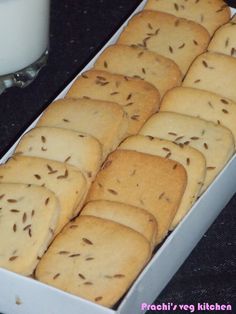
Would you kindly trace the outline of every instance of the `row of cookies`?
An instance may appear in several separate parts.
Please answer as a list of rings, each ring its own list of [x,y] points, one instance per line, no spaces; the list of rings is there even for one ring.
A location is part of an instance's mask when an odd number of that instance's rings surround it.
[[[156,86],[160,92],[161,96],[168,90],[180,84],[183,75],[174,61],[182,64],[184,59],[188,60],[183,71],[187,69],[194,57],[206,49],[209,39],[209,35],[203,27],[193,22],[190,22],[184,19],[178,19],[174,16],[156,12],[150,12],[144,11],[132,18],[127,28],[123,32],[116,45],[108,47],[101,55],[95,64],[95,69],[82,74],[73,85],[66,98],[74,98],[67,101],[70,102],[87,101],[93,99],[97,99],[105,101],[115,101],[121,105],[123,109],[127,114],[129,122],[128,131],[127,135],[136,134],[148,116],[159,108],[150,107],[150,99],[157,101],[157,95],[154,99],[150,92],[151,86],[148,87],[148,91],[149,99],[142,99],[137,91],[137,87],[142,87],[142,84],[147,84],[144,80]],[[175,57],[170,60],[169,55],[173,50],[176,44],[176,34],[168,44],[172,49],[168,48],[168,54],[160,55],[155,51],[150,51],[147,42],[150,38],[146,39],[145,34],[140,34],[145,37],[141,40],[146,44],[142,45],[131,43],[129,47],[126,42],[120,42],[123,36],[130,27],[130,24],[134,23],[134,27],[141,22],[134,20],[140,16],[142,23],[148,24],[148,31],[149,37],[154,36],[149,33],[155,29],[155,37],[161,35],[160,40],[163,46],[167,47],[166,38],[166,34],[169,32],[173,33],[177,31],[181,41],[186,40],[186,43],[181,44],[180,52],[177,55],[177,62]],[[58,102],[50,106],[39,122],[40,126],[75,128],[75,123],[71,122],[75,117],[68,116],[65,110],[71,113],[75,111],[66,106],[64,110],[58,110]],[[187,34],[191,29],[196,40],[189,40]],[[133,90],[130,88],[136,84]],[[106,156],[111,150],[106,152]],[[166,77],[165,81],[162,77]]]
[[[105,73],[107,80],[113,82],[113,86],[106,83],[102,74],[94,71],[95,77],[94,87],[101,87],[105,92],[103,97],[108,99],[94,100],[83,97],[79,99],[58,100],[50,105],[34,128],[23,136],[15,150],[13,157],[0,167],[1,210],[4,217],[2,221],[7,228],[1,229],[3,239],[0,244],[1,249],[0,266],[27,276],[32,274],[37,264],[50,243],[68,222],[78,215],[90,186],[107,155],[128,135],[137,133],[147,119],[159,109],[160,97],[158,90],[151,84],[122,76]],[[112,251],[114,244],[112,232],[116,231],[120,239],[120,244],[116,243],[117,249],[123,241],[123,237],[127,238],[127,245],[121,248],[126,254],[122,257],[121,264],[110,261],[113,273],[109,275],[108,268],[105,279],[114,278],[113,285],[117,285],[116,280],[121,281],[119,295],[124,293],[151,256],[151,246],[155,240],[157,225],[152,215],[141,209],[130,206],[124,206],[124,211],[130,214],[129,223],[133,222],[133,230],[118,225],[106,223],[98,219],[96,225],[102,229],[111,227],[109,236],[102,240],[108,244],[107,254],[102,253],[103,259],[109,260],[113,255]],[[86,289],[90,289],[95,279],[86,280],[86,272],[80,272],[78,278]],[[31,200],[36,192],[43,195],[43,201],[39,204]],[[125,263],[130,264],[135,259],[132,275],[131,268],[126,276],[124,267]],[[140,244],[135,246],[132,252],[130,248],[134,244],[128,241],[128,237],[138,240]],[[74,252],[68,255],[74,264],[78,254]],[[91,236],[82,236],[82,245],[96,242],[94,241],[83,241]],[[115,292],[116,299],[112,301],[103,300],[107,305],[111,305],[118,299]],[[94,257],[87,256],[84,261],[92,263]],[[51,216],[46,217],[44,222],[44,211],[48,209]],[[115,213],[117,206],[121,212],[122,205],[113,203]],[[34,250],[27,255],[25,251],[34,245]],[[97,240],[103,232],[94,233]],[[53,275],[54,281],[60,277],[58,273]],[[93,300],[102,302],[98,294]],[[53,195],[46,197],[48,191]],[[14,207],[7,206],[14,202]],[[110,213],[112,207],[108,204]],[[120,215],[123,220],[126,215]],[[119,290],[112,288],[113,292]],[[9,193],[16,196],[8,196]]]
[[[197,24],[162,13],[146,11],[134,18],[115,46],[108,47],[97,61],[93,70],[83,74],[72,87],[67,96],[67,100],[61,100],[51,104],[40,120],[36,128],[24,137],[17,148],[14,158],[0,169],[1,182],[25,183],[29,186],[41,185],[42,190],[48,188],[53,191],[59,202],[61,208],[57,219],[61,223],[50,227],[43,225],[51,233],[50,240],[42,244],[44,249],[67,222],[78,214],[83,205],[88,190],[102,162],[118,145],[126,136],[137,134],[147,119],[158,110],[160,99],[168,90],[181,84],[182,77],[195,57],[206,49],[209,39],[207,31]],[[135,137],[126,140],[121,148],[108,157],[90,190],[82,216],[70,223],[56,239],[48,252],[40,263],[36,275],[40,280],[107,306],[112,306],[124,293],[150,257],[151,249],[164,238],[175,216],[180,203],[185,210],[177,220],[181,219],[186,211],[197,197],[204,180],[205,159],[199,152],[190,147],[182,148],[184,155],[178,150],[182,147],[169,142],[158,141],[151,136],[147,138]],[[129,28],[136,27],[136,18],[139,23],[147,23],[148,30],[145,34],[140,28],[140,36],[133,42],[129,34]],[[19,262],[20,254],[15,250],[7,255],[8,265]],[[19,240],[23,239],[18,233],[18,221],[13,223],[8,219],[11,230]],[[159,44],[166,50],[152,51],[156,38],[162,34]],[[21,229],[32,239],[32,224],[26,224]],[[119,256],[115,255],[113,237],[114,231],[117,235],[117,251]],[[43,253],[34,254],[34,268]],[[178,32],[169,42],[165,42],[168,34]],[[67,266],[72,268],[71,276],[68,281]],[[123,240],[126,236],[132,238],[124,244]],[[19,219],[25,220],[25,210]],[[47,197],[44,201],[44,206],[48,205]],[[177,156],[170,161],[172,154]],[[187,32],[191,32],[191,37],[187,36]],[[175,40],[180,35],[180,42]],[[75,243],[74,238],[81,239]],[[72,282],[72,277],[78,280]],[[91,269],[97,270],[94,274]]]
[[[196,149],[206,158],[205,179],[200,194],[206,190],[222,169],[235,151],[236,137],[235,121],[236,119],[236,99],[235,90],[232,85],[236,78],[236,62],[234,56],[234,47],[236,46],[235,19],[235,15],[229,22],[218,29],[215,33],[208,47],[208,52],[201,55],[195,59],[186,75],[181,87],[174,88],[166,93],[162,100],[159,113],[152,116],[140,131],[140,135],[145,136],[151,136],[153,141],[159,139],[171,141],[181,147],[183,156],[187,145]],[[172,229],[179,223],[191,206],[182,207],[182,203],[172,225]],[[140,149],[137,144],[139,138],[135,137],[125,141],[122,145],[129,149],[131,147],[136,149]],[[155,8],[160,7],[163,9],[169,7],[170,3],[158,1]],[[171,150],[171,154],[168,158],[175,158]],[[187,193],[188,187],[183,198],[183,201]],[[197,199],[193,195],[193,202]],[[155,2],[149,1],[153,6]],[[223,6],[223,11],[225,10],[227,6]],[[187,163],[191,163],[189,158]]]
[[[104,222],[108,220],[127,226],[143,234],[150,243],[152,248],[163,240],[169,229],[173,229],[181,220],[203,190],[207,188],[214,176],[233,153],[233,143],[231,134],[227,129],[214,135],[215,125],[198,119],[193,127],[194,134],[184,141],[185,145],[178,143],[183,137],[169,130],[168,135],[173,136],[169,140],[154,138],[143,133],[151,120],[149,120],[138,135],[134,135],[126,139],[117,150],[109,155],[98,174],[90,190],[80,217],[76,219],[76,224],[80,224],[81,218],[92,216],[97,219],[102,218]],[[156,52],[147,50],[144,38],[144,46],[132,44],[131,47],[118,44],[106,49],[95,64],[95,69],[87,72],[77,79],[67,94],[67,98],[87,98],[117,101],[126,111],[129,117],[133,115],[135,121],[140,120],[140,113],[132,111],[135,92],[130,94],[117,89],[120,83],[113,81],[124,74],[123,81],[130,82],[134,79],[148,81],[160,89],[162,96],[175,85],[179,85],[180,77],[173,83],[174,73],[172,65],[165,82],[163,79],[163,67],[157,71],[155,61],[159,61],[158,65],[168,61],[161,56],[157,56]],[[62,233],[61,237],[56,239],[51,247],[43,258],[36,270],[36,277],[46,283],[80,296],[106,306],[114,305],[114,301],[109,303],[108,299],[116,291],[115,284],[120,289],[123,281],[105,281],[89,271],[89,266],[78,260],[75,267],[75,261],[66,262],[72,271],[71,279],[73,283],[66,286],[64,279],[67,274],[63,268],[58,251],[67,252],[69,245],[65,238],[72,236],[73,232],[75,237],[80,233],[67,229]],[[210,150],[209,156],[211,157],[216,148],[220,149],[217,142],[226,136],[226,154],[219,160],[217,170],[213,173],[214,168],[206,165],[206,157],[197,149],[188,144],[192,141],[198,141],[197,137],[200,128],[201,136],[206,135],[197,146],[203,146],[205,151]],[[110,259],[105,254],[108,264],[94,262],[93,266],[105,277],[106,269],[111,269]],[[82,280],[91,277],[92,285],[85,287],[77,282],[76,270],[83,268]],[[187,121],[184,116],[182,122],[188,129],[192,124],[192,120]],[[212,174],[205,180],[207,169]],[[169,125],[170,121],[163,124],[165,130]],[[116,300],[123,294],[117,291]],[[125,278],[124,269],[123,274],[116,277]],[[157,229],[153,223],[153,217],[157,224]],[[95,297],[98,293],[99,286],[100,297]],[[153,30],[152,23],[148,27]],[[109,279],[115,279],[110,274]],[[146,210],[141,214],[141,209]],[[169,75],[173,75],[171,81]],[[162,114],[156,114],[154,118]],[[78,244],[78,249],[82,248]],[[162,77],[160,82],[160,73]]]
[[[86,295],[91,295],[93,301],[112,306],[125,292],[149,259],[156,239],[157,225],[154,217],[144,210],[131,206],[124,206],[115,203],[107,204],[110,215],[112,207],[117,217],[116,221],[121,223],[125,226],[93,217],[80,218],[73,222],[61,233],[62,228],[79,213],[91,184],[106,155],[117,146],[128,131],[128,116],[118,104],[110,102],[85,99],[78,100],[60,100],[51,104],[34,129],[25,134],[20,141],[12,158],[5,164],[0,167],[0,194],[1,212],[4,218],[1,222],[5,224],[5,228],[1,229],[2,236],[0,266],[27,276],[32,274],[37,264],[55,236],[60,233],[56,241],[60,239],[64,242],[64,233],[73,231],[77,239],[81,237],[81,241],[71,242],[70,249],[59,249],[57,266],[64,265],[66,256],[77,271],[77,263],[84,263],[84,269],[80,266],[80,272],[76,271],[75,278],[80,281],[81,289]],[[143,88],[138,89],[133,101],[139,106],[141,97],[148,99],[150,90],[151,102],[148,111],[152,112],[159,104],[159,93],[155,88],[144,82],[129,81],[127,86],[137,85]],[[57,283],[62,282],[62,289],[66,290],[65,278],[62,272],[54,265],[51,279]],[[104,280],[111,284],[102,285],[107,291],[101,289],[101,283],[96,276],[100,276],[104,271]],[[136,119],[130,119],[130,128],[137,128],[135,121],[141,127],[140,121]],[[113,255],[114,246],[124,253],[118,258]],[[133,96],[128,89],[129,94],[124,97],[127,102]],[[140,111],[140,116],[151,115],[145,111]],[[78,229],[79,234],[75,234],[76,222],[80,225]],[[97,273],[91,274],[91,267],[97,269]],[[97,264],[97,254],[99,254],[101,262]],[[36,275],[43,280],[39,270]],[[36,192],[42,203],[37,202]],[[92,232],[84,234],[83,229]],[[71,285],[67,289],[73,293]],[[44,258],[39,269],[43,268]],[[95,224],[98,229],[90,228]],[[29,254],[25,252],[33,247]],[[105,203],[101,206],[105,210]],[[126,244],[122,242],[126,237]],[[43,213],[48,210],[47,216]],[[122,208],[125,215],[121,214]],[[125,266],[132,264],[132,267]]]

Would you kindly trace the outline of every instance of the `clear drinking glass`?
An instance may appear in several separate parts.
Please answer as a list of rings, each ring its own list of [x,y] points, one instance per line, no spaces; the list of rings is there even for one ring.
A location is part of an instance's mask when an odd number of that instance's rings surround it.
[[[0,94],[7,88],[14,86],[25,87],[31,83],[36,77],[40,69],[46,64],[49,44],[49,27],[50,5],[50,0],[0,0]]]

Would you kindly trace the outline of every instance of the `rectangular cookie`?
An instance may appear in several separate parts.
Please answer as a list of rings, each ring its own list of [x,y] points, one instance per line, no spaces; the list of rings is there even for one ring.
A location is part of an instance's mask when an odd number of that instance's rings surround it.
[[[89,216],[81,216],[74,221],[67,225],[65,229],[58,236],[40,262],[36,270],[36,278],[45,283],[93,302],[106,307],[113,307],[126,292],[150,258],[151,252],[149,242],[139,233],[129,228],[113,222],[95,217]]]
[[[190,65],[195,58],[202,53],[207,50],[207,47],[210,40],[210,36],[206,29],[200,25],[192,21],[177,17],[173,15],[161,12],[153,11],[142,11],[131,19],[126,27],[118,39],[118,44],[128,45],[132,45],[153,51],[174,61],[179,67],[184,76]]]
[[[110,73],[108,72],[95,70],[91,70],[84,73],[76,79],[66,96],[66,98],[90,98],[114,102],[120,105],[127,114],[129,122],[128,129],[128,134],[137,134],[140,129],[147,119],[154,113],[158,111],[160,103],[160,95],[157,89],[152,85],[144,81],[140,81],[133,79],[127,80],[125,76]]]
[[[196,59],[192,65],[183,83],[183,87],[189,87],[206,90],[211,92],[216,93],[222,96],[230,99],[236,102],[236,89],[234,83],[236,80],[236,58],[221,54],[217,53],[212,53],[208,52],[208,53],[203,54]]]
[[[126,226],[142,234],[150,243],[152,248],[154,247],[156,239],[158,226],[155,217],[145,210],[137,207],[125,204],[103,200],[90,202],[84,207],[80,215],[93,216],[104,219],[108,219]]]
[[[39,127],[43,126],[69,129],[84,133],[93,136],[102,144],[103,152],[103,158],[105,158],[107,154],[114,150],[123,139],[127,136],[128,124],[128,119],[126,114],[121,107],[117,103],[97,100],[85,99],[61,99],[54,102],[47,108],[37,125]]]
[[[81,202],[83,201],[88,189],[88,186],[85,178],[81,172],[74,167],[58,162],[50,160],[33,157],[23,156],[15,156],[9,160],[6,164],[0,166],[0,183],[15,183],[32,184],[42,186],[44,186],[55,193],[59,200],[61,209],[57,226],[55,233],[58,233],[65,225],[72,218],[78,213],[82,206]]]
[[[142,48],[132,47],[121,45],[113,45],[106,48],[96,61],[95,65],[95,69],[109,72],[111,73],[123,75],[129,77],[144,80],[152,84],[159,90],[161,97],[165,94],[166,91],[181,84],[182,74],[175,62],[154,52],[148,51]]]
[[[205,156],[207,165],[207,171],[205,180],[202,191],[204,192],[223,168],[235,151],[234,139],[230,130],[220,125],[197,118],[170,112],[162,112],[152,116],[142,129],[140,133],[142,135],[156,137],[172,141],[181,147],[184,145],[188,145],[200,151]]]
[[[226,127],[232,131],[234,138],[236,144],[236,104],[230,100],[222,97],[214,93],[202,90],[192,88],[182,87],[178,87],[168,92],[163,99],[161,106],[161,111],[177,112],[178,113],[200,118]]]
[[[158,231],[156,244],[160,243],[167,234],[178,208],[186,187],[187,179],[186,171],[183,166],[176,162],[160,157],[133,151],[123,150],[117,150],[108,157],[91,188],[86,201],[104,200],[108,200],[127,204],[145,209],[149,212],[156,218],[158,225]]]
[[[60,210],[59,203],[54,193],[43,187],[31,185],[18,184],[0,183],[0,211],[1,215],[0,224],[0,267],[26,276],[31,276],[37,264],[51,242],[55,228],[56,228]]]
[[[100,143],[93,137],[87,134],[82,133],[67,129],[44,127],[36,127],[24,135],[21,139],[15,151],[15,155],[20,155],[43,158],[57,161],[77,167],[82,172],[89,182],[93,180],[98,171],[102,161],[102,148]]]
[[[209,45],[208,50],[208,51],[212,52],[216,52],[228,55],[234,57],[236,57],[236,20],[234,17],[234,20],[232,20],[228,23],[219,28],[215,33]]]
[[[212,36],[216,29],[227,22],[230,18],[231,14],[230,9],[227,5],[223,0],[212,0],[210,1],[202,0],[148,0],[144,10],[155,10],[164,12],[172,14],[176,16],[185,18],[196,22],[200,24],[206,28]]]
[[[183,196],[182,200],[179,206],[178,210],[172,223],[170,229],[173,230],[184,217],[190,209],[197,199],[199,195],[205,179],[206,173],[206,162],[205,158],[202,153],[195,149],[189,146],[185,146],[181,147],[177,145],[170,141],[160,139],[149,136],[136,135],[128,138],[120,145],[119,149],[126,150],[132,150],[148,154],[159,156],[179,162],[186,170],[188,179],[186,189]]]

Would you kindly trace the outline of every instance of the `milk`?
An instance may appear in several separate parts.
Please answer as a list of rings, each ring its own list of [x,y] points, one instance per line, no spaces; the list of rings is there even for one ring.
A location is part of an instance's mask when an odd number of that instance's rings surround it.
[[[38,60],[47,49],[48,45],[49,19],[49,14],[50,0],[0,0],[0,75],[8,74],[24,68]]]

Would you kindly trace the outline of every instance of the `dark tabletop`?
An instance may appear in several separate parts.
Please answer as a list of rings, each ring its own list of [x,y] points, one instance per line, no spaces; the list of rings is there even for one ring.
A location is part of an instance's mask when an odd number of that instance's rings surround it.
[[[0,96],[0,155],[3,155],[25,129],[81,69],[98,51],[141,1],[137,0],[66,0],[62,1],[52,0],[50,42],[50,52],[48,64],[41,72],[37,80],[25,89],[12,88]],[[202,302],[225,304],[236,304],[236,271],[235,267],[236,257],[236,238],[235,227],[236,195],[235,195],[189,257],[181,268],[173,278],[167,287],[158,298],[155,303],[170,302],[177,304],[195,304]],[[232,312],[236,313],[236,306]]]

